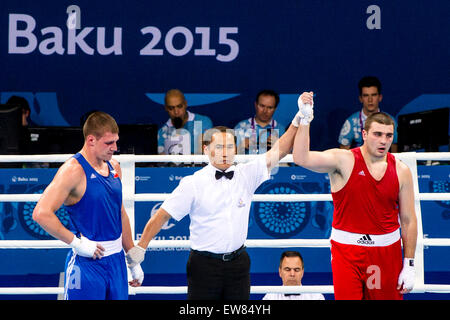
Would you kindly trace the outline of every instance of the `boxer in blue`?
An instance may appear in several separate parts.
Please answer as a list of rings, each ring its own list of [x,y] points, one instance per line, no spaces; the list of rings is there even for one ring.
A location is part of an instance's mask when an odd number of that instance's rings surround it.
[[[118,126],[111,116],[103,112],[95,112],[88,117],[83,127],[85,141],[82,150],[64,163],[59,169],[53,180],[44,191],[33,212],[33,218],[43,229],[56,238],[69,244],[72,248],[67,257],[65,269],[65,299],[99,300],[112,299],[128,299],[127,271],[124,253],[134,246],[128,217],[122,203],[121,166],[111,157],[117,149],[118,133]],[[133,279],[129,284],[134,287],[142,284],[144,274],[139,264],[130,269]],[[67,207],[70,218],[70,227],[66,229],[54,213],[63,205]]]

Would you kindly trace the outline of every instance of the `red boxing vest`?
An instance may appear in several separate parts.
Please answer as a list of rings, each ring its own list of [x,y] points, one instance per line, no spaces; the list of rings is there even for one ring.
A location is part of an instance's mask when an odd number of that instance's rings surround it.
[[[332,224],[333,228],[353,233],[370,234],[378,235],[393,232],[399,228],[399,185],[396,167],[396,158],[391,154],[387,153],[387,168],[385,173],[380,181],[376,181],[372,176],[369,171],[359,148],[351,149],[355,159],[355,161],[353,169],[349,179],[344,187],[337,192],[332,193],[334,207],[333,220]]]

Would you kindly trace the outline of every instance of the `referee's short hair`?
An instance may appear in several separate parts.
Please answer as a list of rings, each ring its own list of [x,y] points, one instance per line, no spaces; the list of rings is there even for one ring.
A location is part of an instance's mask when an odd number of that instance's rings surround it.
[[[212,128],[207,130],[206,131],[203,136],[203,144],[204,146],[208,146],[211,142],[212,140],[212,136],[216,133],[220,132],[225,133],[229,133],[233,135],[235,144],[236,144],[236,138],[235,131],[232,129],[228,127],[224,126],[216,126]]]

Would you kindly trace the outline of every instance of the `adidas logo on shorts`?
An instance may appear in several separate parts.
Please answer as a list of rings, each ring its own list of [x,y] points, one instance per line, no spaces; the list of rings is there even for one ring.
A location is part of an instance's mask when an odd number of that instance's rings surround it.
[[[357,241],[358,244],[370,245],[374,245],[375,244],[375,240],[374,242],[370,237],[371,236],[367,234],[365,235],[359,239]]]

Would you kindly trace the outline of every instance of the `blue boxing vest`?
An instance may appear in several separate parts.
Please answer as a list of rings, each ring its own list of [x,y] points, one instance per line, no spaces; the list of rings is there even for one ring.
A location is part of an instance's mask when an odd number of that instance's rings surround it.
[[[70,206],[65,206],[69,213],[71,227],[69,227],[78,237],[80,234],[93,241],[108,241],[118,239],[122,233],[121,209],[122,205],[122,186],[121,181],[111,164],[107,162],[109,169],[109,175],[106,177],[98,173],[79,152],[73,156],[80,164],[83,168],[86,176],[86,189],[84,194],[78,203]]]

